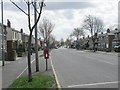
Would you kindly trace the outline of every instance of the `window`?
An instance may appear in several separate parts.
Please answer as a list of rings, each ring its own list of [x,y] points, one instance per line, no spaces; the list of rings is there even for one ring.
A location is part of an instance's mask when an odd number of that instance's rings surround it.
[[[13,37],[15,40],[17,36],[16,32],[13,32]]]

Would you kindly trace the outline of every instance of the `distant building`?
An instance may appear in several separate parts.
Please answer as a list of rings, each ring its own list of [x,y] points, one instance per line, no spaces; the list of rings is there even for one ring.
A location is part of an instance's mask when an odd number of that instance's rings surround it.
[[[101,51],[105,50],[106,46],[106,34],[102,33],[98,35],[99,40],[98,41],[98,50],[102,50]]]
[[[6,28],[7,32],[7,49],[8,51],[15,50],[16,50],[19,44],[22,43],[21,37],[21,33],[13,28],[8,27]]]
[[[23,29],[20,30],[22,43],[26,50],[27,50],[28,43],[29,35],[24,33],[23,34]]]
[[[118,30],[117,27],[114,33],[115,35],[114,41],[115,45],[120,45],[120,30]]]

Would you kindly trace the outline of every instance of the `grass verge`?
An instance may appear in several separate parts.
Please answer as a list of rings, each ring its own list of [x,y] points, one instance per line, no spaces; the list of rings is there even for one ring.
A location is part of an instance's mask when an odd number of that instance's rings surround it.
[[[28,82],[28,77],[27,76],[25,77],[21,77],[14,81],[12,85],[11,84],[7,90],[20,89],[21,87],[21,90],[22,90],[22,88],[26,89],[27,88],[57,88],[56,85],[56,83],[54,77],[51,76],[38,73],[37,74],[33,74],[32,78],[33,76],[32,82]]]

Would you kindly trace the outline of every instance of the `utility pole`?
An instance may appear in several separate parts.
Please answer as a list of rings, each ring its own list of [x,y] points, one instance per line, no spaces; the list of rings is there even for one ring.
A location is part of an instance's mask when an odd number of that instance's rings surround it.
[[[39,70],[39,66],[38,53],[38,45],[37,32],[38,32],[37,29],[37,24],[35,27],[35,53],[36,65],[36,72],[40,71]],[[35,5],[34,12],[34,21],[35,23],[37,18],[37,14],[36,9],[37,11],[36,4],[36,0],[34,0],[34,7]]]
[[[1,16],[2,26],[1,24],[2,32],[2,66],[6,65],[5,64],[5,59],[4,54],[5,56],[4,51],[4,32],[3,19],[3,0],[1,0]]]

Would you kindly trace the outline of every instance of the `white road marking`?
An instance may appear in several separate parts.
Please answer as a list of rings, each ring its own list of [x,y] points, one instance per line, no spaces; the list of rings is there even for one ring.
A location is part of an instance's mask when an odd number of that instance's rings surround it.
[[[26,71],[28,67],[27,67],[22,71],[23,72],[18,75],[17,79]]]
[[[89,86],[102,85],[111,84],[118,83],[118,81],[113,81],[115,82],[108,82],[96,83],[86,84],[76,85],[72,85],[68,86],[69,88],[74,87],[78,87]]]
[[[28,69],[28,65],[17,77],[17,79]],[[32,62],[31,60],[31,65],[35,60],[35,58]]]
[[[55,79],[59,90],[61,88],[60,83],[59,83],[57,75],[55,69],[53,65],[52,58],[50,57],[51,64],[53,71],[53,72],[55,76]]]

